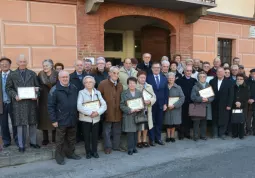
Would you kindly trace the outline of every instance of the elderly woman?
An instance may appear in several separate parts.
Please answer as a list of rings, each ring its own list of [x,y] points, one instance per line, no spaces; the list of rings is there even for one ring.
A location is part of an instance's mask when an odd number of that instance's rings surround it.
[[[52,142],[55,142],[55,138],[56,132],[54,128],[50,119],[49,118],[48,110],[47,106],[48,102],[48,94],[50,90],[56,83],[58,79],[58,72],[53,69],[53,63],[51,59],[46,59],[48,60],[44,60],[42,64],[43,66],[43,70],[39,72],[38,77],[39,82],[40,86],[39,106],[39,118],[38,129],[42,130],[43,132],[43,138],[42,145],[46,145],[50,143],[49,142],[48,131],[52,131]]]
[[[235,138],[240,137],[238,138],[243,139],[244,137],[244,129],[245,115],[247,111],[247,101],[249,100],[250,94],[249,87],[246,85],[245,80],[245,76],[242,74],[237,74],[236,77],[236,83],[234,87],[234,98],[232,108],[232,116],[231,120],[232,124],[232,137]],[[240,112],[238,113],[237,111],[240,111],[241,108],[241,114]]]
[[[121,95],[120,109],[122,110],[123,114],[122,127],[122,131],[127,133],[128,143],[128,155],[133,155],[133,153],[137,153],[136,145],[137,141],[137,124],[136,120],[139,118],[143,118],[145,117],[144,113],[144,109],[138,110],[134,110],[129,107],[128,108],[127,101],[133,99],[141,98],[143,97],[142,92],[137,89],[136,90],[137,80],[135,77],[129,77],[127,80],[128,89],[123,91]]]
[[[179,98],[177,102],[171,103],[168,104],[168,108],[165,113],[164,118],[164,125],[166,125],[167,129],[167,133],[166,142],[175,142],[175,130],[176,126],[180,125],[182,120],[182,104],[184,103],[185,97],[183,92],[180,86],[178,86],[175,82],[175,73],[171,72],[170,72],[167,77],[168,81],[169,94],[168,96],[172,98],[178,97]]]
[[[138,82],[137,89],[141,91],[145,90],[152,94],[152,97],[148,100],[146,100],[144,101],[145,105],[145,114],[148,119],[148,121],[143,123],[138,124],[138,139],[137,146],[138,148],[149,147],[149,145],[147,141],[147,136],[148,128],[149,130],[153,128],[152,111],[152,106],[156,101],[156,96],[151,85],[147,83],[146,84],[146,79],[147,75],[145,71],[139,71],[137,75]]]
[[[194,63],[193,59],[186,59],[185,63],[186,61],[186,67],[189,66],[193,67],[192,68],[192,73],[191,77],[195,79],[197,79],[198,71],[197,72],[194,68]]]
[[[198,82],[193,86],[191,94],[191,100],[195,103],[202,103],[206,104],[206,117],[192,117],[193,123],[193,137],[194,141],[197,141],[199,136],[198,134],[199,132],[199,126],[200,128],[200,138],[203,140],[207,140],[206,136],[207,120],[212,120],[212,116],[211,103],[214,99],[214,97],[204,98],[200,96],[199,91],[206,88],[210,87],[209,83],[206,82],[207,74],[203,71],[198,73]]]
[[[230,79],[231,73],[230,69],[228,68],[224,68],[225,74],[225,78]]]
[[[176,54],[175,56],[174,54],[173,60],[175,63],[176,61],[178,65],[177,66],[177,70],[181,75],[184,71],[184,66],[182,62],[182,58],[180,54]]]
[[[79,119],[82,123],[82,127],[84,138],[85,144],[86,158],[89,159],[93,156],[95,158],[99,158],[99,156],[97,152],[97,145],[99,130],[98,132],[99,127],[100,115],[101,115],[106,111],[107,107],[106,103],[102,96],[100,92],[94,88],[96,82],[93,76],[85,76],[83,80],[83,84],[85,88],[79,92],[77,103],[77,108],[79,112]],[[97,107],[94,103],[92,106],[92,102],[97,103],[95,102],[99,102]],[[91,150],[90,144],[92,145],[92,149]],[[91,136],[92,139],[90,139],[90,134]]]
[[[182,77],[182,74],[179,73],[177,69],[178,63],[173,61],[170,63],[170,72],[174,73],[175,75],[176,80]]]

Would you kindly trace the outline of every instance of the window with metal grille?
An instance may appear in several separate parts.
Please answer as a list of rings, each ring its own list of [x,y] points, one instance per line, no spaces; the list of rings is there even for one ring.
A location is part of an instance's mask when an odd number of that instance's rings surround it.
[[[230,64],[231,64],[232,56],[232,41],[231,39],[227,39],[219,38],[218,41],[218,55],[220,58],[222,63],[227,62]]]

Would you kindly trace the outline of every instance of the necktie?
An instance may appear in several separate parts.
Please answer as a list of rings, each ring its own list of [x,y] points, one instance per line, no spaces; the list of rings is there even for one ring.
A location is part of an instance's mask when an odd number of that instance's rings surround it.
[[[158,74],[156,77],[156,83],[158,90],[159,88],[159,83],[160,85]]]
[[[25,81],[25,71],[23,69],[21,72],[21,75],[24,81]]]
[[[7,76],[7,73],[4,73],[3,76],[2,86],[3,96],[3,101],[6,102],[8,101],[8,96],[5,89]]]
[[[6,85],[7,73],[6,73],[2,75],[4,75],[3,79],[4,85],[5,86]]]

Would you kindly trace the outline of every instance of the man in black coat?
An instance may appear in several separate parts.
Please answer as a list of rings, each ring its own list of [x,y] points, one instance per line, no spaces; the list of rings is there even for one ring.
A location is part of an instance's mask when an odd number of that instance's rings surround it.
[[[106,62],[104,57],[98,57],[96,61],[96,65],[98,67],[92,71],[92,75],[93,75],[96,81],[95,89],[96,88],[99,86],[100,82],[108,78],[108,72],[105,67],[106,67]]]
[[[151,54],[147,53],[144,53],[143,56],[143,62],[138,64],[137,67],[138,72],[140,70],[144,71],[148,74],[146,75],[152,74],[152,70],[151,69],[152,65],[151,58]]]
[[[211,85],[215,94],[215,98],[213,102],[212,103],[212,112],[213,136],[214,138],[219,136],[221,139],[225,139],[225,132],[226,132],[229,120],[229,116],[233,101],[234,94],[232,81],[224,78],[224,68],[220,67],[217,70],[217,76],[213,79],[210,82],[210,86]]]
[[[65,154],[68,158],[77,160],[81,158],[74,153],[75,147],[76,132],[77,114],[77,106],[78,90],[73,84],[69,83],[69,73],[66,71],[59,71],[59,81],[50,91],[48,98],[48,109],[49,115],[53,125],[56,129],[56,147],[55,158],[57,163],[61,165],[65,165],[64,156],[62,152],[64,145],[64,141],[68,144],[66,151],[65,149]]]
[[[248,102],[252,107],[252,111],[253,115],[252,113],[253,118],[252,127],[253,134],[255,137],[255,68],[251,70],[250,71],[250,77],[247,82],[248,87],[249,85],[250,91],[250,96]],[[246,122],[246,130],[250,131],[249,130],[250,126],[251,128],[250,120],[251,122],[251,118],[247,118],[248,122]]]
[[[185,96],[185,101],[183,105],[182,106],[182,123],[180,126],[178,135],[180,140],[181,140],[185,137],[189,139],[191,138],[190,135],[190,129],[192,125],[192,122],[190,117],[189,116],[189,104],[192,103],[191,96],[191,92],[194,85],[196,84],[197,80],[193,78],[191,78],[192,72],[192,66],[187,66],[184,70],[184,75],[183,77],[176,80],[176,84],[180,86],[182,89]]]
[[[87,75],[84,71],[84,64],[82,60],[76,60],[75,63],[75,70],[74,72],[70,74],[70,83],[71,83],[76,86],[77,90],[77,93],[84,88],[83,82],[82,82],[84,77]],[[82,129],[82,122],[77,119],[78,124],[77,125],[76,141],[77,143],[84,139]]]

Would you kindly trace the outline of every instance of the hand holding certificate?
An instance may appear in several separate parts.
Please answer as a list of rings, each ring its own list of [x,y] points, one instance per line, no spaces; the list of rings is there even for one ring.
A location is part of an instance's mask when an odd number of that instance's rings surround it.
[[[26,99],[33,99],[37,98],[36,93],[35,87],[19,87],[17,88],[18,96],[19,100]]]
[[[142,91],[144,101],[150,100],[153,96],[152,94],[145,89]]]
[[[83,106],[93,111],[98,111],[100,107],[100,101],[98,100],[93,101],[84,103],[83,102]]]
[[[208,87],[208,88],[203,89],[199,91],[200,96],[203,98],[209,98],[213,96],[214,96],[214,91],[213,93],[212,87]]]
[[[179,99],[179,97],[169,97],[168,104],[168,106],[174,105],[174,103],[176,103]]]
[[[127,101],[127,106],[132,110],[139,110],[144,109],[144,103],[142,98],[135,98],[137,99],[132,99]]]

